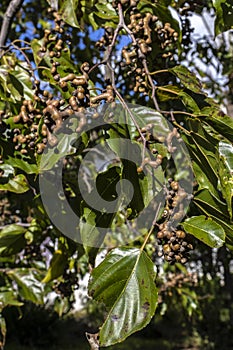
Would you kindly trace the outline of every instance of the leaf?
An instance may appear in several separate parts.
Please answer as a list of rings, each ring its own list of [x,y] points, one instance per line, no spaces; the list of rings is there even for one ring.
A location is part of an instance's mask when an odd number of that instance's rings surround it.
[[[67,314],[67,313],[70,309],[70,303],[68,299],[69,298],[64,298],[56,297],[55,301],[54,302],[54,307],[53,305],[54,311],[60,316],[58,317],[62,317],[62,315]]]
[[[32,164],[27,161],[29,160],[19,159],[15,157],[8,156],[8,157],[5,161],[4,159],[4,163],[12,166],[13,167],[18,168],[24,171],[25,173],[30,174],[38,174],[38,167],[36,164]]]
[[[57,143],[56,147],[46,148],[40,159],[39,164],[39,171],[40,173],[44,171],[50,170],[59,160],[68,155],[75,153],[76,149],[73,145],[74,142],[77,141],[78,137],[77,133],[75,130],[78,125],[78,122],[75,118],[74,121],[71,132],[69,135],[65,129],[63,133],[60,129],[58,134],[54,134],[54,135],[57,139]]]
[[[113,7],[112,4],[105,0],[99,0],[95,5],[96,10],[95,11],[95,15],[100,18],[103,19],[108,20],[112,20],[117,21],[118,17],[116,11]]]
[[[223,32],[232,28],[233,28],[232,22],[233,10],[233,5],[231,0],[213,0],[213,4],[215,8],[216,12],[215,25],[215,35],[217,35]]]
[[[183,91],[182,90],[179,94],[179,97],[181,97],[182,102],[186,108],[193,112],[193,113],[198,114],[200,111],[200,107],[199,109],[198,105],[194,99],[187,93]]]
[[[83,244],[87,253],[89,254],[89,247],[100,247],[103,241],[105,234],[106,229],[102,231],[101,228],[107,228],[111,226],[111,223],[117,211],[120,204],[121,197],[117,195],[116,187],[120,179],[121,171],[120,167],[115,166],[108,169],[104,172],[98,174],[96,178],[95,183],[91,186],[92,190],[85,198],[85,201],[82,202],[82,210],[80,226],[80,232]],[[89,202],[92,205],[88,205]]]
[[[213,220],[223,228],[225,232],[226,236],[226,241],[230,241],[233,242],[233,224],[226,221],[227,220],[222,220],[217,217],[211,216]]]
[[[145,125],[152,124],[154,125],[155,131],[157,136],[163,135],[167,135],[167,132],[170,132],[169,127],[166,119],[162,114],[155,110],[147,107],[141,106],[129,105],[131,112],[132,112],[139,127],[145,127]],[[135,125],[131,117],[130,117],[128,111],[127,113],[127,125],[133,125],[135,128]]]
[[[31,79],[30,75],[28,71],[28,67],[26,63],[22,62],[19,63],[21,64],[16,65],[14,70],[12,71],[10,75],[11,81],[13,85],[17,90],[20,95],[25,99],[33,99],[34,97],[33,85]]]
[[[92,271],[91,278],[88,289],[91,296],[96,300],[105,304],[108,312],[106,319],[100,330],[100,346],[108,346],[122,341],[131,334],[145,327],[150,321],[155,311],[157,304],[157,289],[154,282],[155,276],[154,265],[145,252],[135,248],[128,248],[124,247],[114,249],[108,254],[103,262]]]
[[[229,217],[226,204],[222,202],[219,198],[215,196],[207,189],[202,189],[196,193],[194,198],[193,200],[196,205],[203,210],[204,210],[207,215],[208,216],[212,215],[221,219],[221,218],[225,220],[229,220]]]
[[[183,66],[180,65],[175,67],[168,70],[173,74],[178,77],[182,84],[188,89],[194,92],[195,93],[202,94],[202,87],[200,82],[194,73],[193,73],[187,68]]]
[[[225,240],[225,233],[222,227],[210,218],[206,218],[206,216],[202,215],[198,216],[194,216],[187,219],[182,223],[181,224],[184,229],[187,233],[191,234],[195,237],[203,242],[209,246],[213,248],[218,248],[222,246],[224,244]]]
[[[59,12],[61,15],[63,20],[68,24],[74,27],[79,28],[80,28],[77,18],[76,14],[76,10],[79,2],[78,0],[66,0],[62,1],[60,0],[59,3]]]
[[[217,188],[218,178],[216,171],[216,157],[217,151],[211,143],[206,140],[203,143],[203,138],[195,133],[197,132],[192,132],[188,134],[183,134],[182,137],[186,144],[189,150],[192,160],[196,162],[198,166],[204,173],[208,179],[210,184]],[[196,169],[198,173],[198,168],[196,168]]]
[[[43,286],[40,281],[40,276],[37,270],[32,268],[15,268],[15,269],[8,271],[7,274],[12,280],[16,282],[19,288],[19,292],[22,297],[26,300],[31,301],[34,303],[39,304],[43,304],[44,302],[43,297],[43,293],[44,291]]]
[[[206,174],[205,174],[203,170],[199,165],[201,163],[200,159],[196,159],[198,158],[194,159],[192,165],[196,181],[197,181],[199,186],[198,189],[199,190],[206,188],[207,189],[214,195],[217,195],[217,189],[214,185],[208,178]]]
[[[0,290],[0,311],[4,308],[8,306],[15,306],[19,307],[23,305],[23,303],[17,300],[17,298],[13,290],[10,290],[5,287],[1,287]]]
[[[2,164],[0,164],[1,174],[1,179],[3,179],[4,180],[10,178],[8,177],[13,177],[15,173],[14,168],[12,165],[13,164],[7,164],[4,160],[4,163]]]
[[[215,116],[217,115],[211,116],[212,115],[205,117],[204,121],[208,124],[215,130],[231,142],[233,143],[233,119],[230,117],[226,115],[222,116]]]
[[[12,224],[7,226],[0,231],[0,254],[5,256],[6,255],[10,255],[18,253],[24,246],[26,242],[24,235],[26,232],[26,228],[23,227],[16,224]]]
[[[59,249],[55,251],[51,260],[49,268],[47,273],[45,277],[43,278],[42,283],[47,283],[59,277],[63,274],[65,267],[67,263],[67,255],[61,250]]]
[[[18,194],[27,192],[30,188],[25,176],[22,174],[18,174],[20,175],[17,175],[13,178],[8,181],[8,183],[4,184],[0,184],[0,190],[10,191],[11,192],[18,193]]]
[[[222,141],[219,144],[220,162],[219,169],[219,173],[221,185],[222,192],[228,206],[228,212],[229,210],[230,217],[232,220],[233,211],[233,207],[232,209],[233,203],[232,199],[233,195],[233,148],[232,144]]]

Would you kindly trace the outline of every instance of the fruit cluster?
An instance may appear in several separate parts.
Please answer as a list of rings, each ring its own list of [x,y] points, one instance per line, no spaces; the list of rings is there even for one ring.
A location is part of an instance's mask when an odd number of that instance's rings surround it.
[[[129,12],[129,14],[125,19],[132,41],[129,45],[125,46],[122,50],[122,59],[121,66],[123,71],[126,71],[127,75],[131,77],[134,91],[140,93],[147,95],[150,89],[148,82],[148,69],[145,68],[145,62],[149,65],[156,66],[158,60],[160,68],[167,65],[168,60],[172,60],[177,48],[177,42],[179,35],[169,22],[163,23],[156,12],[155,8],[153,9],[153,13],[149,12],[144,12],[137,8],[138,1],[118,1],[115,6],[120,2],[123,8],[127,5]],[[147,60],[143,63],[143,59]]]
[[[170,180],[169,183],[170,183],[168,191],[166,198],[166,206],[163,213],[164,222],[159,225],[159,230],[157,234],[157,239],[158,243],[162,245],[162,251],[158,253],[164,256],[165,260],[171,263],[179,262],[183,264],[187,262],[188,258],[188,254],[193,248],[192,244],[187,240],[187,234],[183,230],[174,228],[174,223],[180,220],[184,215],[184,210],[183,201],[186,199],[187,195],[183,188],[180,187],[177,181]]]
[[[102,51],[102,50],[106,50],[106,49],[111,43],[113,39],[114,29],[112,27],[106,26],[104,28],[105,31],[104,34],[95,44],[96,48],[97,48]]]
[[[170,272],[166,274],[166,279],[162,284],[160,287],[160,303],[165,295],[172,296],[174,288],[183,288],[186,286],[196,286],[198,282],[198,276],[196,272],[178,273],[176,273]]]
[[[53,286],[53,290],[63,298],[67,298],[71,301],[73,294],[74,290],[79,288],[77,273],[75,272],[70,271],[70,270],[68,267],[64,272],[62,277],[62,281],[57,280],[54,284]]]

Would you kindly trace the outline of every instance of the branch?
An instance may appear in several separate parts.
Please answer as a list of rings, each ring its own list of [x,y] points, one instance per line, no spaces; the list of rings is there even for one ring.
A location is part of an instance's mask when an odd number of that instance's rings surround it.
[[[23,0],[12,0],[9,5],[4,16],[4,17],[0,33],[0,56],[3,52],[3,49],[7,39],[8,35],[9,34],[12,22],[15,15],[18,11],[23,3]]]
[[[86,332],[85,334],[88,341],[90,345],[91,349],[92,350],[99,350],[99,333],[95,333],[95,334],[88,333]]]

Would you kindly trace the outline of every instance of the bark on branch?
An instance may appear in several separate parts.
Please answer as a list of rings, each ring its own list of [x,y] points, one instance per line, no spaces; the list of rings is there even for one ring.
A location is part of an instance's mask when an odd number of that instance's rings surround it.
[[[7,38],[9,34],[12,22],[15,15],[17,13],[21,6],[23,2],[23,0],[12,0],[9,4],[5,14],[4,15],[2,26],[0,32],[0,56],[3,52],[4,46],[6,42]]]

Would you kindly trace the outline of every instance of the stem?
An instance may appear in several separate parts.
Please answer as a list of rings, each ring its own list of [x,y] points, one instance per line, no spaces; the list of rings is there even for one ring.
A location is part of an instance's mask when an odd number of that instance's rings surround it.
[[[157,87],[157,89],[164,91],[169,92],[176,95],[179,95],[179,93],[174,91],[167,88],[165,88],[161,86]]]
[[[156,89],[153,80],[149,71],[146,59],[146,57],[142,51],[141,50],[138,44],[134,35],[125,23],[123,13],[122,5],[119,3],[118,5],[119,21],[116,29],[115,29],[112,41],[105,53],[104,55],[104,59],[100,62],[96,64],[89,70],[89,74],[96,68],[100,65],[109,63],[109,60],[116,42],[117,37],[121,29],[124,29],[128,34],[132,40],[133,44],[137,47],[138,51],[138,57],[142,59],[142,63],[149,82],[152,90],[152,94],[151,96],[154,103],[155,109],[159,111],[159,106],[155,95]]]
[[[170,71],[167,69],[162,69],[164,70],[159,70],[152,72],[149,73],[150,75],[154,75],[162,73],[166,73]]]
[[[9,5],[3,17],[4,18],[3,21],[0,33],[0,56],[4,53],[4,49],[3,49],[10,31],[11,25],[14,17],[17,12],[20,8],[23,3],[23,0],[12,0],[9,4]]]
[[[157,226],[157,223],[156,223],[159,213],[161,206],[161,202],[160,202],[156,211],[156,213],[154,219],[152,223],[152,225],[142,245],[140,249],[141,253],[143,251],[150,237],[154,230],[155,226]]]
[[[145,157],[146,142],[147,142],[143,134],[142,133],[140,128],[133,114],[121,95],[117,89],[115,85],[115,75],[114,71],[110,65],[108,65],[110,70],[111,70],[112,76],[112,86],[115,93],[123,107],[126,109],[136,128],[143,142],[142,160],[142,163]]]
[[[197,118],[201,116],[199,116],[185,111],[165,111],[161,110],[161,113],[166,114],[181,114],[186,115]],[[208,116],[207,114],[205,115],[201,115],[204,116]]]

